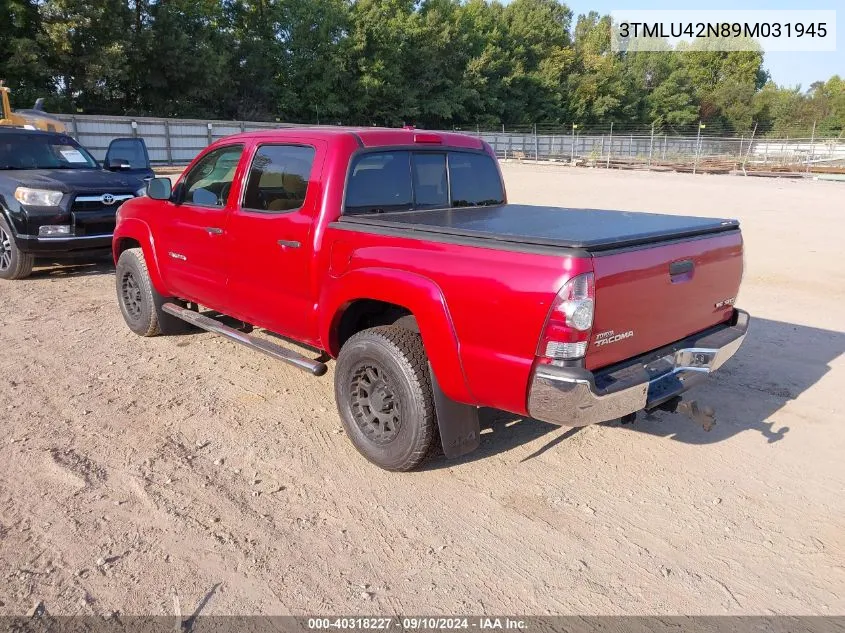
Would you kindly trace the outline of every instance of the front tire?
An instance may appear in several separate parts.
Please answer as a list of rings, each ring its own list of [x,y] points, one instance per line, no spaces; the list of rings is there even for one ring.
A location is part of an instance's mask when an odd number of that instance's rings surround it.
[[[0,279],[13,280],[23,279],[31,274],[34,264],[35,257],[31,254],[22,252],[15,243],[12,230],[4,217],[0,213]]]
[[[183,332],[189,329],[188,324],[162,310],[163,304],[169,302],[180,303],[176,298],[163,296],[156,290],[151,281],[142,248],[131,248],[122,252],[116,265],[116,288],[118,303],[125,321],[129,328],[138,335],[146,337]]]
[[[371,462],[387,470],[398,471],[412,470],[424,460],[429,451],[435,432],[436,417],[427,359],[420,335],[398,326],[382,326],[358,332],[345,343],[339,354],[335,374],[335,394],[341,418],[347,434],[358,451]]]

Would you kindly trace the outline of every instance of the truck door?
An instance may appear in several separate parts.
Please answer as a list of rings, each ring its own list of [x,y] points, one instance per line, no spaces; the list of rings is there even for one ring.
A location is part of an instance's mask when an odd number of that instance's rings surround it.
[[[151,168],[148,151],[145,142],[142,138],[128,138],[116,138],[111,141],[107,150],[103,164],[106,169],[112,171],[118,171],[145,180],[155,177]]]
[[[225,236],[228,213],[238,198],[235,184],[240,182],[239,163],[245,147],[240,144],[231,144],[209,151],[192,166],[175,187],[172,202],[167,202],[161,212],[169,215],[161,220],[163,229],[158,235],[155,245],[167,286],[178,296],[225,313],[228,303],[226,293],[226,271],[230,258],[226,250]]]
[[[227,250],[233,254],[229,271],[228,290],[235,317],[298,340],[314,342],[318,336],[314,314],[315,299],[310,279],[313,254],[310,242],[314,220],[317,216],[321,196],[320,177],[326,146],[324,142],[303,141],[282,143],[269,142],[257,144],[245,175],[241,203],[230,215],[226,234]]]

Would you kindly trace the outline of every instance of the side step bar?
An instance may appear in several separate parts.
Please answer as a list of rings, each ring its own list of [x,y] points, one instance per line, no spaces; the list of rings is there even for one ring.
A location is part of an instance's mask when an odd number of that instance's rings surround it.
[[[327,364],[310,359],[295,352],[261,339],[253,337],[225,325],[218,321],[172,303],[164,303],[162,307],[163,311],[202,329],[222,336],[281,361],[285,362],[310,373],[315,376],[323,376],[327,371]]]

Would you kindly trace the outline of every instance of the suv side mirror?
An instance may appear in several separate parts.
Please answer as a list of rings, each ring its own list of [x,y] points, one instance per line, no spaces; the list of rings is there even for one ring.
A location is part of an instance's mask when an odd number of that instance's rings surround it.
[[[131,165],[127,160],[115,157],[110,157],[106,162],[106,169],[112,171],[116,171],[127,170],[131,169]]]
[[[149,180],[147,187],[147,194],[151,199],[160,200],[170,200],[172,193],[172,184],[170,179],[165,177],[157,177]]]

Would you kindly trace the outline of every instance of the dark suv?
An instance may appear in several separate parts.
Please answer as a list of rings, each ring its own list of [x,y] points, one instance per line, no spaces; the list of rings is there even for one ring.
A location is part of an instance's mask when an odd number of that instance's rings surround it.
[[[145,144],[141,138],[123,138],[112,141],[102,167],[85,148],[65,134],[17,128],[0,128],[0,279],[19,279],[30,275],[36,257],[86,256],[106,253],[110,250],[117,210],[124,201],[145,194],[146,180],[153,177]]]

